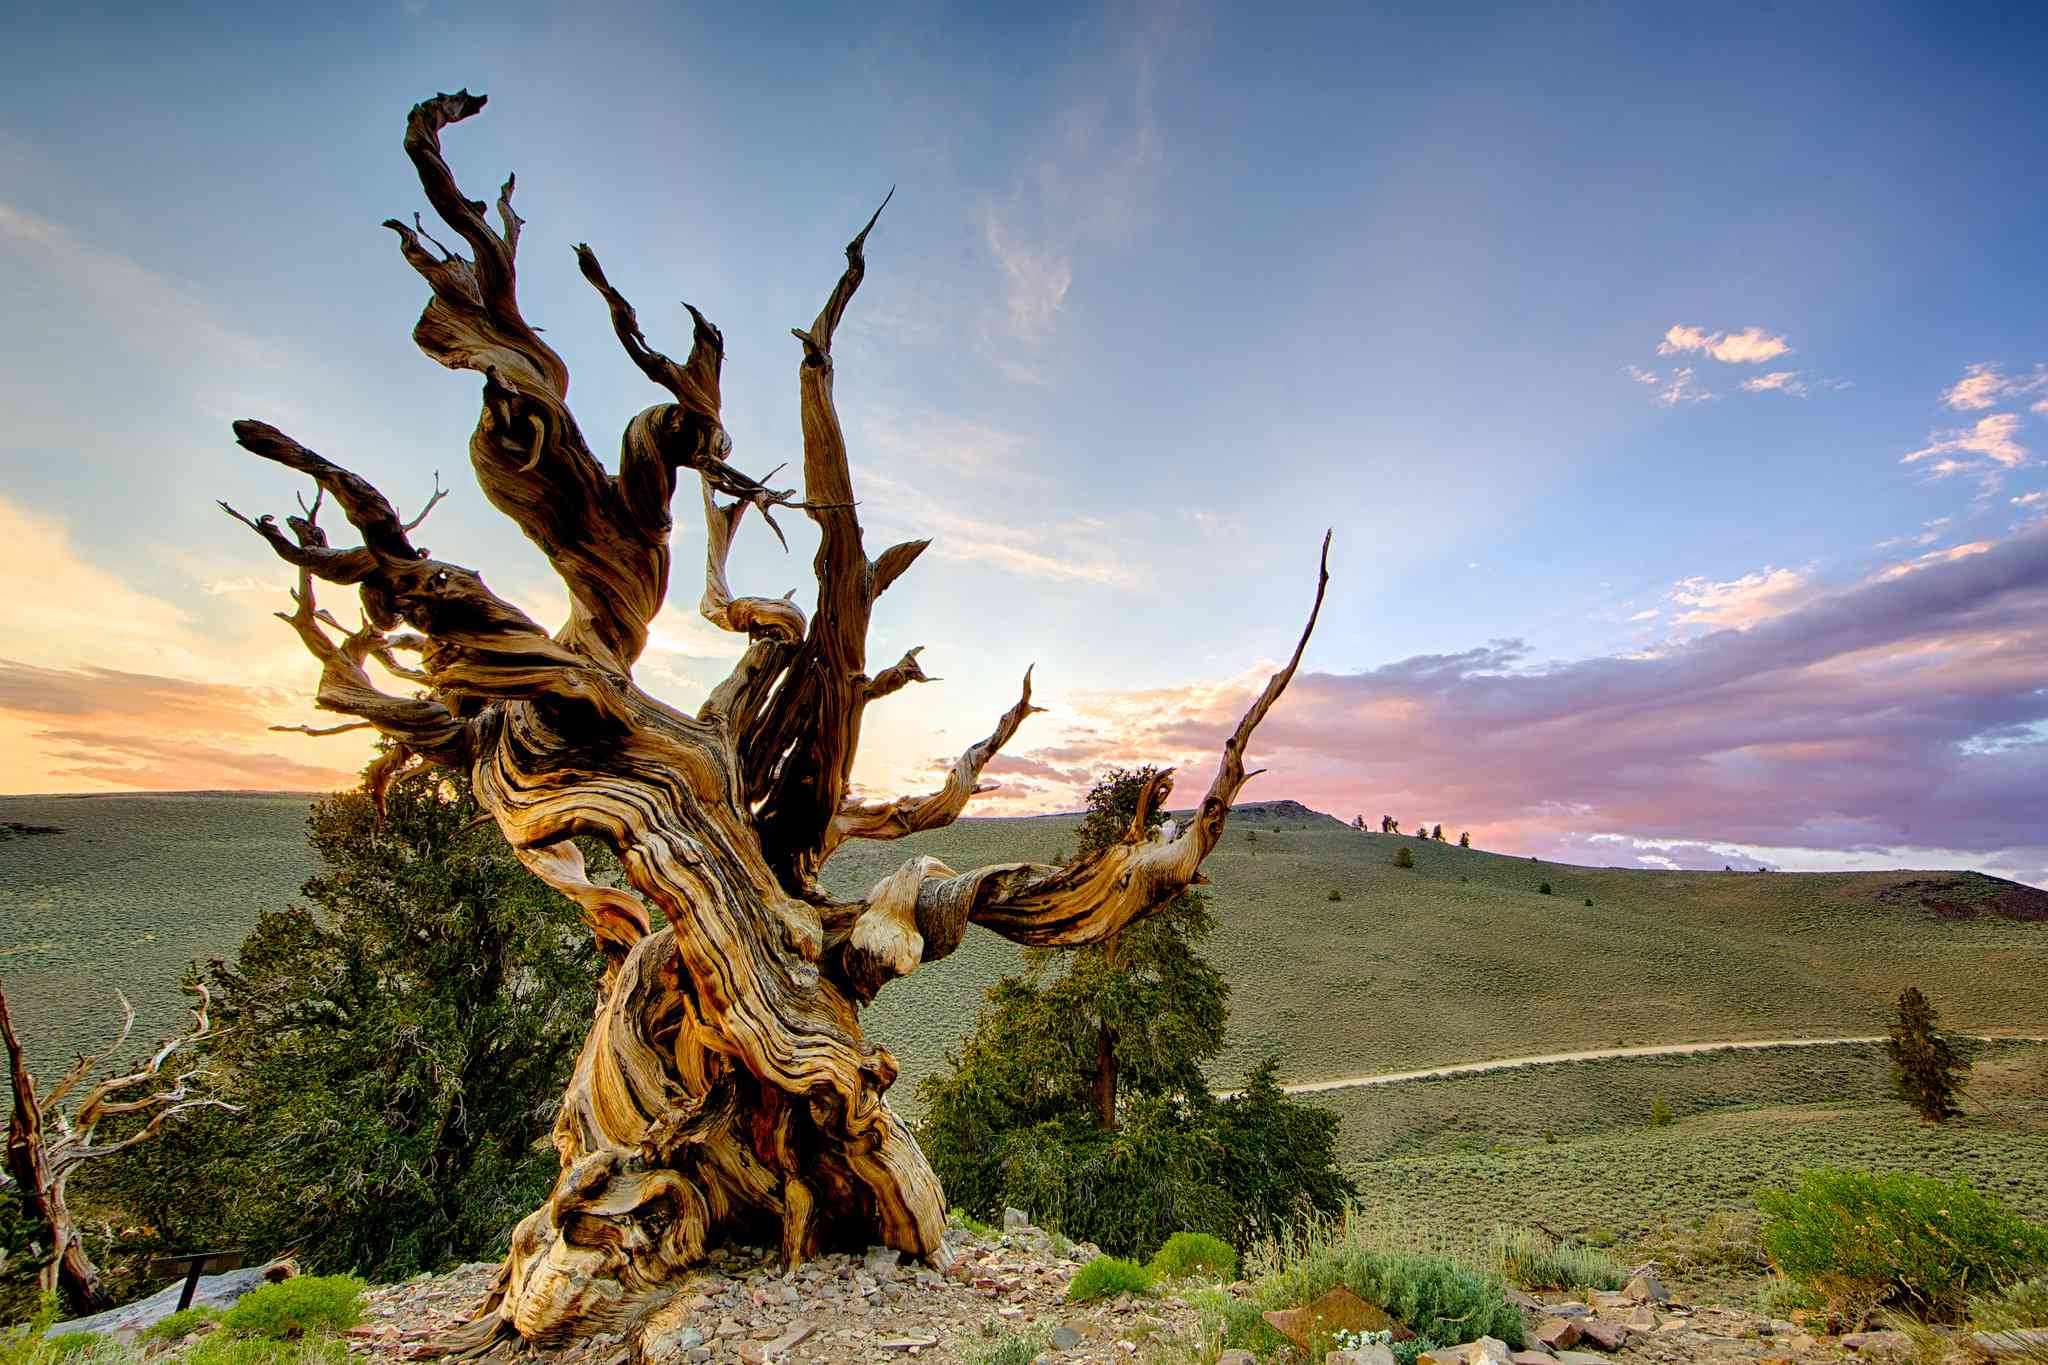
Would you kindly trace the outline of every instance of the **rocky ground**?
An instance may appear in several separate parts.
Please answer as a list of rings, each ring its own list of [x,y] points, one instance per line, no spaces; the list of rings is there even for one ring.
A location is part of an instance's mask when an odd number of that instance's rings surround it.
[[[600,1337],[564,1351],[535,1353],[500,1347],[492,1359],[547,1365],[806,1365],[816,1362],[981,1362],[1012,1337],[1029,1337],[1039,1365],[1084,1365],[1088,1362],[1185,1362],[1250,1365],[1250,1356],[1200,1346],[1200,1310],[1171,1292],[1083,1306],[1064,1301],[1068,1282],[1094,1249],[1067,1245],[1032,1227],[997,1235],[948,1234],[956,1259],[944,1275],[879,1249],[864,1256],[826,1256],[786,1276],[764,1258],[724,1253],[649,1317],[636,1339]],[[1622,1292],[1593,1294],[1590,1302],[1559,1295],[1515,1296],[1526,1317],[1528,1342],[1518,1353],[1489,1338],[1423,1356],[1424,1365],[1672,1365],[1682,1362],[1793,1365],[1902,1357],[1911,1344],[1896,1332],[1832,1335],[1739,1309],[1676,1302],[1648,1268]],[[410,1361],[427,1354],[431,1337],[470,1318],[490,1284],[495,1267],[480,1264],[370,1290],[366,1322],[351,1333],[350,1348],[363,1362]],[[1371,1349],[1333,1355],[1325,1365],[1385,1365],[1387,1358]]]
[[[724,1252],[647,1320],[637,1342],[601,1337],[567,1351],[539,1354],[550,1365],[752,1365],[882,1361],[973,1362],[994,1350],[1009,1335],[1042,1333],[1049,1356],[1063,1363],[1120,1362],[1157,1354],[1164,1343],[1192,1341],[1200,1314],[1170,1293],[1081,1306],[1065,1302],[1066,1286],[1095,1249],[1062,1244],[1036,1228],[982,1238],[955,1228],[947,1236],[956,1258],[944,1275],[880,1248],[863,1256],[827,1255],[785,1276],[767,1259]],[[467,1320],[489,1287],[495,1267],[481,1264],[369,1290],[366,1322],[351,1333],[351,1349],[364,1359],[415,1359],[438,1332]]]

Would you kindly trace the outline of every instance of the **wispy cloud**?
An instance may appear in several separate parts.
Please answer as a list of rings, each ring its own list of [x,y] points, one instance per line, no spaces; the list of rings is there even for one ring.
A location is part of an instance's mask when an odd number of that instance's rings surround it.
[[[1681,403],[1711,400],[1716,395],[1701,388],[1694,369],[1689,366],[1678,367],[1667,374],[1630,365],[1626,371],[1634,381],[1655,388],[1654,400],[1663,406],[1675,406]]]
[[[1876,581],[1893,579],[1938,565],[1975,555],[1986,553],[1995,547],[1992,541],[1976,541],[1928,552],[1911,559],[1886,566],[1873,576]]]
[[[2030,451],[2016,439],[2021,419],[2013,413],[1994,413],[1981,418],[1971,427],[1935,433],[1928,445],[1902,456],[1901,463],[1915,463],[1933,458],[1930,470],[1937,477],[1967,472],[1996,474],[2025,464]]]
[[[317,667],[283,628],[263,616],[248,639],[208,626],[187,611],[83,559],[60,525],[0,498],[0,581],[35,584],[37,589],[0,598],[0,638],[10,658],[0,662],[0,788],[22,792],[76,789],[82,784],[184,788],[246,786],[327,788],[346,779],[368,750],[359,735],[316,741],[270,735],[264,726],[317,719],[310,698]],[[251,777],[236,782],[229,771],[235,762]],[[298,758],[299,744],[326,746]],[[176,767],[177,753],[190,754],[190,766]]]
[[[1780,392],[1793,396],[1805,397],[1809,390],[1807,383],[1801,379],[1799,371],[1777,371],[1743,380],[1740,388],[1750,392]]]
[[[1788,353],[1792,348],[1783,336],[1774,336],[1753,325],[1738,332],[1708,332],[1701,328],[1682,325],[1672,325],[1657,348],[1659,354],[1672,355],[1690,352],[1703,353],[1718,361],[1737,364],[1762,363]]]
[[[1715,581],[1696,576],[1680,580],[1669,593],[1670,599],[1685,609],[1674,616],[1674,624],[1744,629],[1784,613],[1812,595],[1812,585],[1807,575],[1799,570],[1768,567],[1733,580]]]
[[[1943,401],[1949,408],[1961,411],[1985,410],[2009,399],[2017,399],[2048,388],[2048,365],[2037,365],[2031,375],[2024,377],[2007,376],[1995,363],[1979,362],[1968,365],[1964,376],[1943,393]],[[2033,404],[2034,412],[2048,411],[2048,397]]]
[[[976,214],[983,240],[1001,280],[1001,303],[986,316],[983,330],[991,352],[1015,379],[1041,381],[1028,353],[1051,340],[1076,279],[1078,262],[1089,247],[1124,244],[1147,217],[1166,161],[1161,131],[1153,106],[1154,71],[1172,27],[1141,11],[1136,27],[1103,77],[1056,112],[1046,144],[1018,172],[1007,195],[982,202]]]

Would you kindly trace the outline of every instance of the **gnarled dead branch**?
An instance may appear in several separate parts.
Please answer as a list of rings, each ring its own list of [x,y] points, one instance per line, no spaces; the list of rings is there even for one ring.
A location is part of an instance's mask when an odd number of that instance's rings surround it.
[[[101,1052],[82,1057],[40,1100],[24,1059],[4,989],[0,987],[0,1039],[7,1053],[13,1105],[7,1136],[5,1173],[24,1211],[44,1229],[37,1286],[44,1291],[56,1290],[72,1313],[85,1316],[114,1306],[84,1248],[67,1200],[67,1181],[80,1165],[145,1142],[175,1116],[203,1106],[235,1111],[235,1106],[195,1091],[201,1074],[197,1067],[165,1076],[171,1056],[203,1040],[210,1032],[209,997],[203,984],[193,984],[192,1029],[165,1040],[145,1063],[95,1084],[69,1114],[61,1102],[123,1045],[133,1028],[135,1011],[117,990],[125,1022],[114,1042]],[[97,1133],[103,1121],[121,1118],[139,1120],[121,1136],[102,1140]]]

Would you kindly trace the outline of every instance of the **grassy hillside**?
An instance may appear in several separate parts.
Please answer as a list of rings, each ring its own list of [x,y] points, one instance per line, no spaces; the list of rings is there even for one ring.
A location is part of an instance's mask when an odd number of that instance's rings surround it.
[[[2048,923],[2005,917],[2048,912],[2048,895],[1971,874],[1708,874],[1569,867],[1355,831],[1289,802],[1239,809],[1207,866],[1220,927],[1212,951],[1233,985],[1232,1039],[1219,1081],[1272,1050],[1288,1079],[1310,1079],[1534,1052],[1673,1041],[1881,1031],[1887,1001],[1908,981],[1922,985],[1956,1029],[2048,1033],[2048,996],[1986,986],[2048,977]],[[137,1033],[147,1040],[176,1021],[175,983],[186,960],[233,952],[260,908],[289,902],[313,866],[303,838],[305,800],[291,797],[0,798],[0,823],[58,826],[63,832],[0,840],[0,965],[40,1066],[96,1039],[119,1018],[110,987],[126,987],[144,1014]],[[969,1027],[987,984],[1019,964],[1013,946],[975,929],[956,954],[885,990],[867,1022],[905,1066],[893,1099],[915,1111],[915,1083]],[[1073,816],[971,821],[896,844],[851,844],[825,870],[834,891],[855,895],[917,852],[963,867],[1018,858],[1046,860],[1072,848]],[[1411,849],[1414,869],[1392,866],[1397,847]],[[1346,1094],[1330,1097],[1341,1110],[1371,1103]]]
[[[59,832],[19,834],[0,842],[0,979],[4,979],[33,1067],[52,1073],[77,1050],[110,1042],[122,1019],[114,989],[124,990],[139,1012],[132,1048],[139,1054],[182,1021],[178,983],[186,962],[231,954],[254,923],[258,909],[290,902],[315,865],[304,834],[308,802],[304,796],[197,794],[90,797],[0,797],[0,826],[29,825]]]
[[[2048,921],[2005,918],[2006,914],[2048,914],[2048,894],[1972,874],[1918,873],[1803,874],[1703,873],[1581,868],[1350,830],[1336,819],[1278,805],[1234,812],[1223,842],[1206,864],[1220,927],[1212,950],[1233,985],[1232,1043],[1217,1072],[1230,1079],[1268,1050],[1282,1057],[1283,1078],[1305,1080],[1538,1052],[1677,1041],[1879,1032],[1901,986],[1921,984],[1956,1030],[2048,1034],[2048,994],[1992,987],[2048,976]],[[905,1064],[897,1102],[910,1109],[909,1084],[972,1019],[987,980],[1018,967],[1014,948],[976,929],[954,956],[889,987],[869,1015],[869,1027]],[[893,845],[852,844],[826,870],[835,891],[852,894],[917,852],[961,868],[1001,859],[1048,858],[1071,845],[1071,816],[1031,820],[971,821]],[[1411,850],[1413,869],[1393,866],[1399,847]]]

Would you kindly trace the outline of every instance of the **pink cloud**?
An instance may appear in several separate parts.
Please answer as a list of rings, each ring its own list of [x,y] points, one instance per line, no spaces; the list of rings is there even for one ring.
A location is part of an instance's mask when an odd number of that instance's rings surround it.
[[[1761,363],[1787,353],[1792,349],[1784,337],[1767,334],[1760,327],[1752,326],[1735,333],[1708,333],[1704,329],[1682,325],[1672,325],[1657,348],[1659,354],[1670,355],[1697,351],[1725,363]]]
[[[1767,567],[1734,580],[1718,582],[1695,576],[1680,581],[1668,596],[1687,610],[1675,616],[1675,624],[1742,629],[1783,613],[1811,594],[1807,576],[1796,570]]]
[[[2002,469],[2011,469],[2026,463],[2030,451],[2015,439],[2022,419],[2011,413],[1994,413],[1981,418],[1971,427],[1937,434],[1928,445],[1901,457],[1901,463],[1913,463],[1932,457],[1941,457],[1929,468],[1938,476],[1982,467],[1975,461],[1956,458],[1965,455],[1980,456]]]
[[[1719,866],[1733,847],[1826,850],[1842,855],[1928,846],[1973,851],[2048,875],[2048,845],[2036,813],[2048,773],[2048,527],[1992,545],[1942,553],[1912,570],[1807,599],[1740,629],[1719,629],[1647,654],[1532,667],[1521,641],[1497,641],[1453,654],[1417,656],[1356,674],[1304,673],[1255,737],[1252,763],[1269,768],[1248,797],[1292,797],[1341,815],[1393,813],[1472,830],[1482,847],[1634,864],[1637,855],[1593,857],[1595,839],[1621,838],[1690,865]],[[1097,735],[1089,761],[1071,757],[1057,766],[1090,772],[1107,763],[1165,762],[1183,767],[1176,801],[1191,802],[1206,784],[1219,745],[1263,674],[1205,687],[1097,694],[1077,698],[1076,711]],[[1073,809],[1078,783],[1019,806]]]

